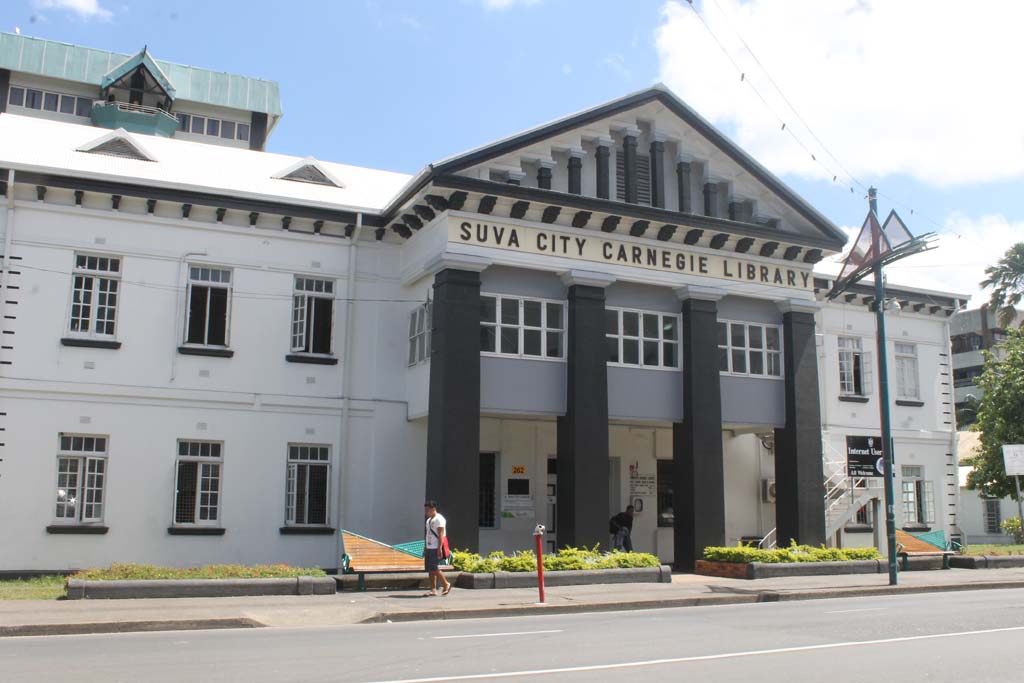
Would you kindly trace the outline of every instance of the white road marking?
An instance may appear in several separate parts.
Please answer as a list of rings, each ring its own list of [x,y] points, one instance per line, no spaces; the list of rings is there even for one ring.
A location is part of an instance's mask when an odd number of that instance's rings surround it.
[[[853,613],[857,612],[878,611],[883,611],[889,608],[862,608],[858,609],[842,610],[833,611],[829,611],[823,612],[826,614],[834,614]]]
[[[1024,631],[1024,626],[924,635],[862,641],[841,642],[773,649],[638,661],[609,664],[503,672],[409,679],[396,679],[385,681],[377,681],[371,683],[440,683],[447,681],[484,680],[506,678],[513,678],[644,667],[659,665],[721,660],[768,655],[884,644],[899,643],[965,636]]]
[[[436,640],[492,637],[525,635],[562,633],[563,629],[556,629],[552,630],[544,630],[520,632],[491,633],[487,634],[476,634],[460,635],[442,636],[432,637]]]

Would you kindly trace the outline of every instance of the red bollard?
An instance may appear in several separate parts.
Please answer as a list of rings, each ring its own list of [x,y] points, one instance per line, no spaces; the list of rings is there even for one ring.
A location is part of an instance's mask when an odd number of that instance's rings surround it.
[[[544,569],[543,568],[543,536],[546,528],[542,525],[537,525],[534,531],[534,535],[536,543],[536,553],[538,573],[539,603],[544,605],[545,601]]]

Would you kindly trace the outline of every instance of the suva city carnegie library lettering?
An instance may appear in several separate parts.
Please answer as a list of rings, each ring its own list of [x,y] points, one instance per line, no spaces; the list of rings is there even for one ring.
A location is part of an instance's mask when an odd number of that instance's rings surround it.
[[[717,278],[753,282],[776,286],[807,290],[812,287],[811,271],[777,266],[735,258],[689,252],[673,248],[642,245],[603,237],[599,239],[590,237],[528,227],[478,222],[452,218],[449,223],[449,241],[537,254],[542,254],[665,271],[694,274]]]

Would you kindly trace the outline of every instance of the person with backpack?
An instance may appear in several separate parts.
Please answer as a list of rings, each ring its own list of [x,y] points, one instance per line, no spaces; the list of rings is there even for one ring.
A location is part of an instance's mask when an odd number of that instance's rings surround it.
[[[620,551],[633,552],[633,548],[631,540],[631,533],[633,521],[634,507],[630,504],[624,511],[613,516],[609,521],[609,533],[614,537],[613,544],[613,548]]]
[[[429,499],[424,505],[425,523],[424,566],[430,577],[430,590],[425,596],[436,596],[438,581],[443,586],[442,595],[448,595],[452,587],[443,574],[440,568],[440,562],[446,559],[450,554],[446,532],[446,518],[437,511],[437,502]]]

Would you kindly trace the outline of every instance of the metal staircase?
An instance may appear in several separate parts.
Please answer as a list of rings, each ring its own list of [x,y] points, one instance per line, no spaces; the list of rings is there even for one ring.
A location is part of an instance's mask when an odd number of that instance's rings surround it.
[[[834,543],[836,532],[855,518],[859,509],[872,500],[883,496],[883,482],[882,478],[851,477],[846,474],[846,459],[827,443],[823,441],[823,461],[826,540],[829,545]],[[760,548],[769,549],[777,547],[777,529],[773,527],[757,546]]]

